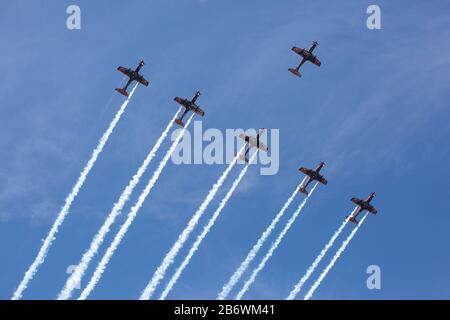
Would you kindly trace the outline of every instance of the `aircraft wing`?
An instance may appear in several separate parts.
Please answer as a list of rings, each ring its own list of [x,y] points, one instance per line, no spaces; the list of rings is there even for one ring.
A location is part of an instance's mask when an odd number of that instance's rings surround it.
[[[186,104],[186,100],[182,98],[178,97],[175,97],[174,100],[175,101],[179,104],[185,106]]]
[[[319,67],[320,67],[321,63],[321,61],[317,58],[316,57],[310,61],[312,62],[312,63]]]
[[[193,109],[194,112],[199,115],[203,117],[205,114],[205,113],[200,107],[196,107],[198,108]]]
[[[356,198],[352,198],[351,201],[357,205],[360,205],[363,201],[363,200]]]
[[[258,142],[257,138],[253,137],[249,137],[249,144],[251,148],[256,147],[260,150],[266,152],[268,151],[268,149],[266,145],[260,141],[258,146]]]
[[[298,170],[300,171],[306,175],[310,176],[312,174],[312,170],[304,167],[302,167]]]
[[[306,50],[302,49],[303,48],[293,47],[292,50],[293,51],[304,58],[305,58],[305,54]]]
[[[121,66],[120,66],[116,69],[119,71],[129,77],[130,77],[130,71],[132,71],[128,68],[126,68]]]
[[[138,80],[142,85],[147,86],[149,85],[149,81],[145,79],[145,78],[141,76]]]
[[[254,137],[248,136],[242,133],[240,135],[239,133],[239,138],[240,138],[246,141],[248,138],[248,143],[250,148],[256,147],[260,150],[266,152],[268,151],[268,147],[263,143],[260,140],[259,145],[259,147],[258,144],[257,139]]]
[[[319,182],[325,185],[327,185],[328,181],[322,176],[319,176],[317,180]]]
[[[369,208],[369,210],[372,214],[376,214],[377,213],[377,209],[376,208],[372,206],[372,207]]]
[[[260,142],[259,145],[259,149],[262,151],[267,152],[268,150],[267,146],[263,143]]]
[[[239,138],[242,138],[240,139],[246,140],[247,136],[245,134],[241,133],[240,135],[239,133]]]

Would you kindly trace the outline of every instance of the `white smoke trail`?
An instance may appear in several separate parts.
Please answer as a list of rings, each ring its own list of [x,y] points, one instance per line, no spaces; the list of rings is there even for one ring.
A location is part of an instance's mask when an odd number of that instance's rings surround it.
[[[160,175],[175,149],[183,136],[186,129],[189,125],[194,115],[193,113],[188,120],[184,128],[180,132],[159,164],[145,188],[139,196],[137,201],[128,214],[127,218],[121,227],[99,263],[94,273],[85,289],[82,292],[78,300],[85,300],[89,295],[97,284],[110,260],[136,216],[138,212],[152,189],[155,185]]]
[[[285,203],[281,209],[277,214],[268,227],[263,233],[251,250],[245,259],[223,287],[221,292],[218,295],[217,299],[222,300],[226,299],[228,295],[233,288],[240,279],[243,274],[247,269],[256,256],[259,251],[276,226],[279,221],[283,216],[286,210],[290,205],[299,191],[298,190],[303,184],[307,177],[305,176],[301,183],[297,186],[292,194]]]
[[[295,221],[302,210],[306,203],[309,198],[313,193],[318,184],[317,182],[311,190],[307,197],[303,201],[288,221],[283,229],[277,238],[272,244],[269,250],[260,263],[257,268],[254,269],[250,277],[245,283],[243,287],[236,296],[236,300],[240,300],[254,282],[258,274],[265,266],[265,265],[279,245],[290,228]]]
[[[125,110],[137,86],[137,83],[133,88],[128,98],[124,102],[114,117],[108,128],[101,137],[97,146],[93,151],[89,160],[80,174],[77,181],[72,190],[65,200],[65,204],[59,212],[57,217],[45,239],[35,259],[26,272],[21,282],[13,295],[12,300],[16,300],[21,299],[24,291],[27,288],[28,284],[33,278],[41,264],[44,262],[50,248],[55,239],[59,229],[68,213],[72,204],[82,187],[87,177],[94,165],[99,155],[103,149],[110,136]]]
[[[366,214],[361,220],[357,226],[355,227],[347,238],[342,244],[328,265],[323,271],[322,273],[316,281],[312,286],[306,295],[305,294],[304,300],[308,300],[311,298],[315,291],[321,283],[343,252],[362,224],[366,218],[368,214],[367,212]]]
[[[159,300],[164,300],[175,284],[185,268],[189,264],[192,257],[198,249],[201,243],[206,236],[209,232],[215,223],[221,212],[232,195],[242,179],[246,173],[248,169],[249,165],[247,164],[241,171],[239,175],[233,183],[231,187],[223,199],[207,224],[192,246],[188,254],[183,261],[167,285],[160,297]],[[257,154],[256,151],[248,163],[251,163]]]
[[[161,264],[157,269],[149,282],[141,294],[140,300],[149,300],[154,292],[160,281],[163,279],[168,268],[173,262],[176,256],[197,224],[203,214],[230,172],[236,163],[239,156],[245,148],[245,144],[237,154],[222,175],[209,191],[207,196],[192,217],[188,224],[164,258]]]
[[[93,239],[88,250],[84,254],[81,260],[66,282],[65,286],[60,293],[57,300],[62,300],[69,299],[71,296],[73,291],[81,281],[91,261],[97,253],[100,246],[103,242],[105,237],[110,230],[111,225],[114,223],[116,218],[120,215],[123,208],[129,199],[134,190],[153,158],[166,137],[181,109],[181,106],[163,132],[153,147],[136,173],[129,182],[110,212],[105,221]]]
[[[310,278],[312,274],[315,270],[328,251],[333,245],[335,241],[341,233],[346,225],[348,221],[349,217],[347,217],[338,229],[334,234],[326,245],[321,251],[314,261],[308,269],[301,279],[296,285],[287,298],[287,300],[293,300],[301,290],[306,281]],[[351,214],[352,216],[356,209],[356,207]]]

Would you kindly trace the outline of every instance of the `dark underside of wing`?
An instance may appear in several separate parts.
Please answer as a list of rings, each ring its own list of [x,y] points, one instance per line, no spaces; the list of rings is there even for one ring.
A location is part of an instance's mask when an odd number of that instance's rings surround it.
[[[138,79],[138,83],[139,81],[142,85],[146,86],[150,85],[149,84],[148,80],[147,80],[143,77],[142,76]]]
[[[131,73],[129,68],[126,68],[121,66],[117,68],[117,70],[129,77],[131,76]]]
[[[327,185],[328,181],[322,176],[319,176],[317,180],[319,182],[325,185]]]
[[[294,47],[293,46],[292,51],[305,58],[306,56],[306,50],[302,49],[303,48]]]
[[[357,205],[360,205],[362,202],[362,200],[357,198],[352,198],[351,201]]]
[[[309,176],[312,174],[312,170],[304,167],[302,167],[298,170],[305,174]]]
[[[194,112],[199,115],[203,117],[205,114],[205,113],[200,107],[196,107],[198,108],[193,109]]]
[[[375,207],[371,206],[369,209],[369,210],[372,214],[376,214],[377,213],[377,209]]]
[[[321,62],[318,58],[314,57],[315,58],[311,59],[311,62],[317,66],[319,66],[320,68]]]

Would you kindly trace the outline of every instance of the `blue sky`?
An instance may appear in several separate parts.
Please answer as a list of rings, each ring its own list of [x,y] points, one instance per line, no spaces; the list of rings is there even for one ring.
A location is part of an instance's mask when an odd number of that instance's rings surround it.
[[[147,61],[142,73],[151,81],[148,88],[139,87],[70,212],[43,266],[25,293],[25,299],[54,299],[67,278],[66,267],[77,263],[114,203],[177,108],[172,100],[175,95],[190,97],[196,89],[202,90],[201,104],[206,111],[203,128],[280,128],[280,170],[275,176],[260,176],[258,167],[252,167],[169,296],[174,299],[213,299],[301,179],[299,166],[314,167],[321,159],[329,165],[323,170],[330,183],[319,188],[245,298],[284,299],[351,209],[350,197],[365,197],[372,191],[378,192],[374,202],[380,214],[369,217],[315,294],[314,299],[450,299],[450,265],[448,229],[450,225],[450,182],[449,110],[450,26],[448,1],[280,1],[195,1],[191,0],[114,2],[98,1],[7,1],[0,12],[0,35],[3,40],[0,65],[5,80],[0,88],[0,298],[9,299],[32,260],[95,145],[123,100],[114,90],[123,78],[116,70],[117,65],[134,66],[141,57]],[[169,163],[90,298],[136,299],[165,254],[226,166],[222,165],[174,165]],[[293,46],[308,47],[313,39],[319,42],[317,53],[323,66],[304,65],[302,79],[294,78],[286,69],[298,63],[298,57],[289,50]],[[377,3],[382,9],[382,30],[371,31],[366,28],[366,7]],[[78,3],[82,13],[82,30],[71,31],[66,28],[66,7]],[[371,291],[366,288],[366,266],[378,264],[382,272],[382,289]],[[237,174],[236,169],[200,223],[204,225]],[[169,144],[168,140],[142,181],[147,181]],[[132,205],[145,183],[141,183],[124,212]],[[299,195],[282,224],[302,199]],[[113,229],[113,233],[124,220],[123,214]],[[186,246],[179,256],[178,263],[190,247]],[[343,234],[347,235],[353,226],[347,226]]]

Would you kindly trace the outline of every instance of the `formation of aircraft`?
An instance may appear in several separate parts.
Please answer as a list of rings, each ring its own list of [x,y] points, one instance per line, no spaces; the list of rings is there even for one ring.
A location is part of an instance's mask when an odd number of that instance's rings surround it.
[[[307,195],[308,195],[308,191],[306,189],[311,182],[316,181],[320,182],[322,184],[327,185],[328,181],[319,173],[321,169],[325,166],[325,162],[320,162],[316,169],[310,169],[303,167],[302,167],[298,170],[300,171],[309,177],[305,185],[300,186],[299,191]]]
[[[307,195],[308,195],[308,191],[306,189],[311,182],[316,181],[325,185],[329,182],[319,173],[321,169],[325,166],[325,162],[321,161],[315,170],[302,167],[298,170],[300,171],[309,177],[306,183],[300,186],[299,191]],[[365,200],[363,200],[356,198],[351,198],[351,201],[357,205],[358,209],[350,216],[349,221],[354,222],[352,223],[358,224],[358,221],[356,219],[359,214],[364,211],[368,211],[373,214],[377,214],[377,209],[370,204],[371,200],[376,196],[376,192],[372,192]]]
[[[294,46],[291,51],[293,51],[302,57],[300,64],[295,68],[296,69],[292,68],[287,69],[292,73],[298,77],[301,77],[299,70],[303,64],[307,61],[308,61],[314,64],[320,68],[321,62],[313,53],[314,49],[318,46],[318,42],[314,41],[312,44],[311,48],[308,50],[300,48]]]
[[[364,211],[368,211],[373,214],[377,214],[377,209],[373,206],[370,203],[372,199],[376,196],[376,192],[372,192],[365,200],[363,200],[356,198],[351,198],[351,201],[356,204],[358,208],[354,214],[350,217],[349,221],[354,222],[352,223],[358,224],[358,222],[356,218],[360,213]]]
[[[139,72],[144,64],[144,60],[141,60],[135,70],[128,68],[120,66],[117,69],[128,77],[129,79],[125,86],[122,88],[116,88],[115,90],[128,98],[128,94],[127,89],[133,81],[137,81],[147,87],[149,83]],[[313,40],[312,46],[308,50],[300,48],[294,46],[292,50],[303,58],[300,63],[296,68],[289,68],[288,70],[296,76],[301,77],[299,70],[304,63],[308,61],[320,67],[321,62],[313,53],[314,49],[318,46],[318,42]],[[196,100],[200,94],[198,90],[196,94],[191,101],[182,98],[176,97],[175,100],[186,108],[185,112],[181,118],[177,120],[177,124],[184,126],[181,120],[188,111],[193,111],[203,117],[204,113],[195,103]]]
[[[202,117],[206,114],[205,113],[197,104],[196,106],[196,101],[201,94],[200,91],[196,91],[194,97],[190,100],[178,97],[175,97],[174,100],[175,101],[184,107],[185,109],[181,117],[175,120],[175,124],[176,123],[181,126],[184,127],[183,119],[186,114],[190,111],[194,112]]]
[[[130,95],[127,91],[128,86],[134,81],[138,81],[140,83],[145,86],[148,86],[149,82],[139,73],[140,69],[145,65],[144,60],[141,60],[135,70],[134,70],[120,66],[116,69],[126,75],[129,79],[126,84],[123,88],[116,88],[115,90],[119,92],[121,94],[127,97]]]
[[[130,78],[123,88],[114,89],[124,96],[128,97],[127,89],[133,81],[137,81],[147,87],[149,83],[139,72],[144,64],[144,60],[141,60],[135,70],[121,66],[117,69]],[[196,104],[197,98],[201,95],[200,91],[197,91],[191,100],[178,97],[173,98],[178,104],[182,105],[185,109],[181,117],[175,120],[175,123],[183,127],[185,126],[183,120],[187,113],[191,111],[203,117],[206,113]],[[301,77],[299,70],[304,63],[308,61],[320,67],[321,62],[313,53],[314,49],[318,46],[318,42],[314,41],[308,50],[293,46],[292,50],[303,58],[300,63],[296,68],[287,69],[296,76]],[[265,128],[260,128],[256,137],[240,134],[239,137],[244,140],[246,145],[245,150],[239,157],[247,163],[249,162],[248,156],[249,152],[252,148],[256,148],[261,151],[268,152],[268,147],[260,141],[261,135],[265,132]],[[308,195],[307,188],[311,182],[316,181],[327,186],[328,181],[320,173],[321,169],[326,165],[323,161],[314,169],[310,169],[302,167],[298,170],[309,177],[307,182],[299,187],[299,192]],[[361,212],[366,211],[376,214],[377,210],[370,203],[376,194],[373,192],[364,200],[353,198],[350,200],[357,205],[358,209],[350,216],[349,221],[358,224],[357,217]]]
[[[250,149],[255,147],[260,150],[266,152],[268,151],[268,148],[264,143],[260,142],[260,136],[265,132],[265,128],[261,128],[258,133],[256,137],[251,136],[243,134],[240,134],[239,137],[245,141],[246,147],[244,153],[240,155],[240,159],[245,161],[247,163],[249,162],[248,155]]]

